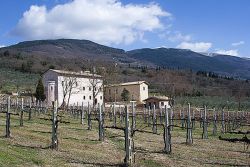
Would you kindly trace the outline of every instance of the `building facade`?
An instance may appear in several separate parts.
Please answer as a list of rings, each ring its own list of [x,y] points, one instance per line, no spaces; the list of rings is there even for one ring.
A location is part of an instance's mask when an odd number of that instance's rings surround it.
[[[171,100],[168,97],[164,96],[154,96],[150,97],[144,100],[145,102],[145,104],[147,108],[151,108],[152,109],[154,105],[156,109],[163,108],[165,108],[165,106],[168,108],[172,107],[170,105]]]
[[[129,93],[129,99],[132,100],[136,101],[139,103],[143,103],[144,100],[148,98],[148,83],[145,81],[137,81],[135,82],[131,82],[116,84],[110,85],[106,85],[105,88],[105,101],[110,102],[115,102],[124,101],[124,99],[122,97],[122,93],[124,90],[125,88]]]
[[[103,103],[103,80],[101,76],[94,74],[89,73],[91,72],[73,72],[60,70],[56,70],[50,69],[43,74],[43,82],[45,89],[46,99],[47,105],[51,106],[53,101],[57,101],[59,106],[66,105],[72,106],[77,104],[86,106],[90,105],[91,106],[99,104],[102,105]]]

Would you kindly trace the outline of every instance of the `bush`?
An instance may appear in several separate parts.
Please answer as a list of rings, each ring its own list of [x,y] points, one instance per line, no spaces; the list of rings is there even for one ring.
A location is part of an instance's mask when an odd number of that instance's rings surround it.
[[[126,89],[124,88],[122,93],[121,94],[122,99],[125,101],[129,101],[130,99],[130,92]]]
[[[10,54],[11,53],[7,50],[3,53],[5,57],[6,56],[9,56]]]
[[[50,69],[55,69],[55,66],[54,65],[50,65],[49,68]]]

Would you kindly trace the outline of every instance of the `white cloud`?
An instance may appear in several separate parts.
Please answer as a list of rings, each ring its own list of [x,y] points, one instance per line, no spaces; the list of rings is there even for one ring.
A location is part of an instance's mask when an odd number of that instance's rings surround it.
[[[183,42],[176,47],[178,48],[184,49],[188,49],[198,52],[206,52],[212,47],[212,43],[204,42],[198,42],[194,43],[188,42]]]
[[[0,48],[5,47],[5,45],[0,45]]]
[[[168,40],[172,42],[181,41],[190,41],[192,39],[191,35],[184,35],[180,32],[176,31],[178,32],[175,32],[172,36],[171,34],[168,38]]]
[[[233,43],[230,45],[235,46],[244,45],[246,43],[244,41],[240,41],[238,42]]]
[[[219,49],[221,50],[217,50],[215,53],[227,55],[238,56],[239,56],[238,50],[227,50]]]
[[[123,4],[118,0],[74,0],[64,4],[57,5],[51,9],[47,9],[46,6],[31,6],[29,10],[25,12],[15,28],[11,33],[12,34],[29,40],[38,39],[74,38],[79,39],[86,39],[105,44],[129,44],[144,37],[141,36],[147,31],[151,32],[157,29],[160,29],[164,27],[160,19],[162,17],[166,17],[170,18],[171,14],[161,9],[159,5],[154,3],[146,4]]]
[[[161,39],[165,39],[171,42],[186,42],[191,40],[192,38],[192,36],[188,34],[189,35],[183,35],[181,32],[177,31],[172,31],[169,30],[165,31],[165,32],[158,35],[159,38]]]

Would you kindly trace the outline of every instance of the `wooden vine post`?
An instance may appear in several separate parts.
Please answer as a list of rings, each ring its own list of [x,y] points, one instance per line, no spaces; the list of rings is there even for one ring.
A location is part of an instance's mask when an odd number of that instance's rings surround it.
[[[11,115],[10,110],[10,95],[7,100],[7,105],[6,120],[6,133],[5,137],[8,138],[10,137],[10,113]]]
[[[102,111],[103,107],[99,104],[98,103],[99,112],[99,116],[98,120],[99,124],[99,141],[103,141],[104,139],[104,133],[103,120],[103,116]]]
[[[57,106],[57,102],[55,102],[57,101],[53,102],[53,106],[52,117],[52,140],[51,149],[56,149],[57,151],[58,147],[58,138],[57,134],[58,124],[58,120],[57,113],[58,115],[57,111],[58,112]]]
[[[28,120],[31,120],[31,116],[32,104],[32,100],[30,96],[29,105],[29,113]]]
[[[132,105],[132,130],[135,130],[136,128],[136,117],[135,104],[136,102],[135,101],[131,101]]]
[[[171,109],[170,107],[170,130],[173,131],[173,126],[174,128],[173,124],[174,126],[174,110],[173,105]]]
[[[222,118],[221,123],[221,133],[224,134],[225,132],[225,120],[224,109],[222,109],[222,113],[221,118],[222,116],[221,120]]]
[[[207,124],[208,124],[207,119],[207,109],[205,105],[204,107],[204,111],[203,122],[203,126],[202,139],[208,139]]]
[[[157,124],[156,126],[157,122],[156,117],[156,113],[155,104],[153,107],[153,126],[152,131],[153,129],[153,134],[156,134],[157,132]]]
[[[217,112],[214,108],[213,113],[213,133],[211,134],[216,135],[217,133]]]
[[[169,115],[168,110],[166,104],[165,107],[165,118],[164,133],[164,141],[165,145],[164,150],[165,153],[170,154],[172,150],[171,149],[171,133],[169,123]]]
[[[151,122],[151,109],[149,105],[148,110],[148,126],[150,126]]]
[[[121,107],[121,105],[119,105],[119,114],[120,124],[124,123],[123,122],[123,115]]]
[[[195,130],[195,110],[193,110],[192,115],[192,120],[191,118],[192,122],[192,129]]]
[[[228,108],[227,115],[227,132],[230,132],[231,130],[231,122],[229,109]]]
[[[22,128],[23,124],[23,116],[24,108],[23,104],[24,106],[23,101],[23,97],[21,100],[21,105],[20,118],[20,125]]]
[[[180,111],[181,117],[181,128],[184,129],[184,128],[185,124],[184,126],[185,122],[185,118],[184,113],[183,111]]]
[[[16,112],[18,112],[19,104],[19,100],[17,96],[16,101]]]
[[[146,115],[147,108],[145,106],[143,109],[143,117],[145,125],[147,122],[147,113]]]
[[[191,117],[191,113],[190,109],[191,111],[190,103],[188,103],[188,108],[187,123],[187,128],[186,143],[187,145],[191,145],[193,143],[192,132],[193,127],[192,129]]]
[[[160,124],[164,123],[163,122],[163,113],[162,112],[163,108],[161,106],[160,108]]]
[[[113,126],[116,127],[117,120],[116,115],[116,110],[115,103],[113,103],[113,109],[112,107],[113,111]]]
[[[200,111],[200,128],[204,127],[203,126],[204,120],[203,121],[204,117],[203,119],[203,114],[201,110]]]
[[[81,112],[81,124],[84,125],[84,106],[82,101]]]
[[[129,113],[128,108],[129,107],[125,106],[125,150],[126,154],[125,157],[124,162],[126,166],[131,166],[133,161],[132,160],[132,144],[131,131],[129,117]]]
[[[88,102],[88,130],[91,130],[92,129],[91,116],[90,104]]]

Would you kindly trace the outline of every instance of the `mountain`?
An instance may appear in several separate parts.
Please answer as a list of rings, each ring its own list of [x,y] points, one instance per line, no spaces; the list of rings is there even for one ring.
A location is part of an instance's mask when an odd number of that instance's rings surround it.
[[[2,50],[6,50],[6,49],[13,53],[20,53],[24,55],[32,55],[48,57],[55,58],[62,58],[66,59],[71,58],[82,58],[91,60],[104,59],[107,61],[112,61],[116,60],[120,62],[126,61],[131,61],[126,55],[125,51],[121,49],[118,49],[98,44],[91,41],[86,40],[68,39],[60,39],[56,40],[45,40],[27,41],[18,43],[18,44],[3,48],[2,49]]]
[[[227,75],[231,76],[238,77],[250,78],[250,61],[242,58],[228,55],[212,54],[206,55],[189,50],[185,49],[165,48],[149,49],[151,48],[145,48],[141,49],[133,50],[126,53],[130,56],[129,57],[139,60],[143,60],[143,61],[152,63],[159,66],[172,67],[170,68],[191,69],[197,71],[201,70],[202,71],[209,71],[221,74],[222,75]]]
[[[76,66],[80,62],[85,60],[90,61],[114,62],[122,64],[127,64],[146,65],[151,67],[155,67],[159,66],[178,69],[191,69],[195,71],[211,71],[222,75],[226,75],[243,78],[250,78],[250,60],[248,59],[226,55],[199,53],[186,49],[164,48],[158,48],[154,49],[146,48],[127,51],[98,44],[87,40],[65,39],[59,39],[57,40],[42,40],[22,42],[5,48],[0,48],[0,65],[6,67],[12,67],[12,64],[15,64],[17,69],[19,68],[29,61],[35,62],[38,69],[47,68],[46,63],[54,66],[53,62],[57,62],[56,67],[61,68],[63,64],[67,62],[72,67]],[[16,61],[20,61],[19,65]]]

